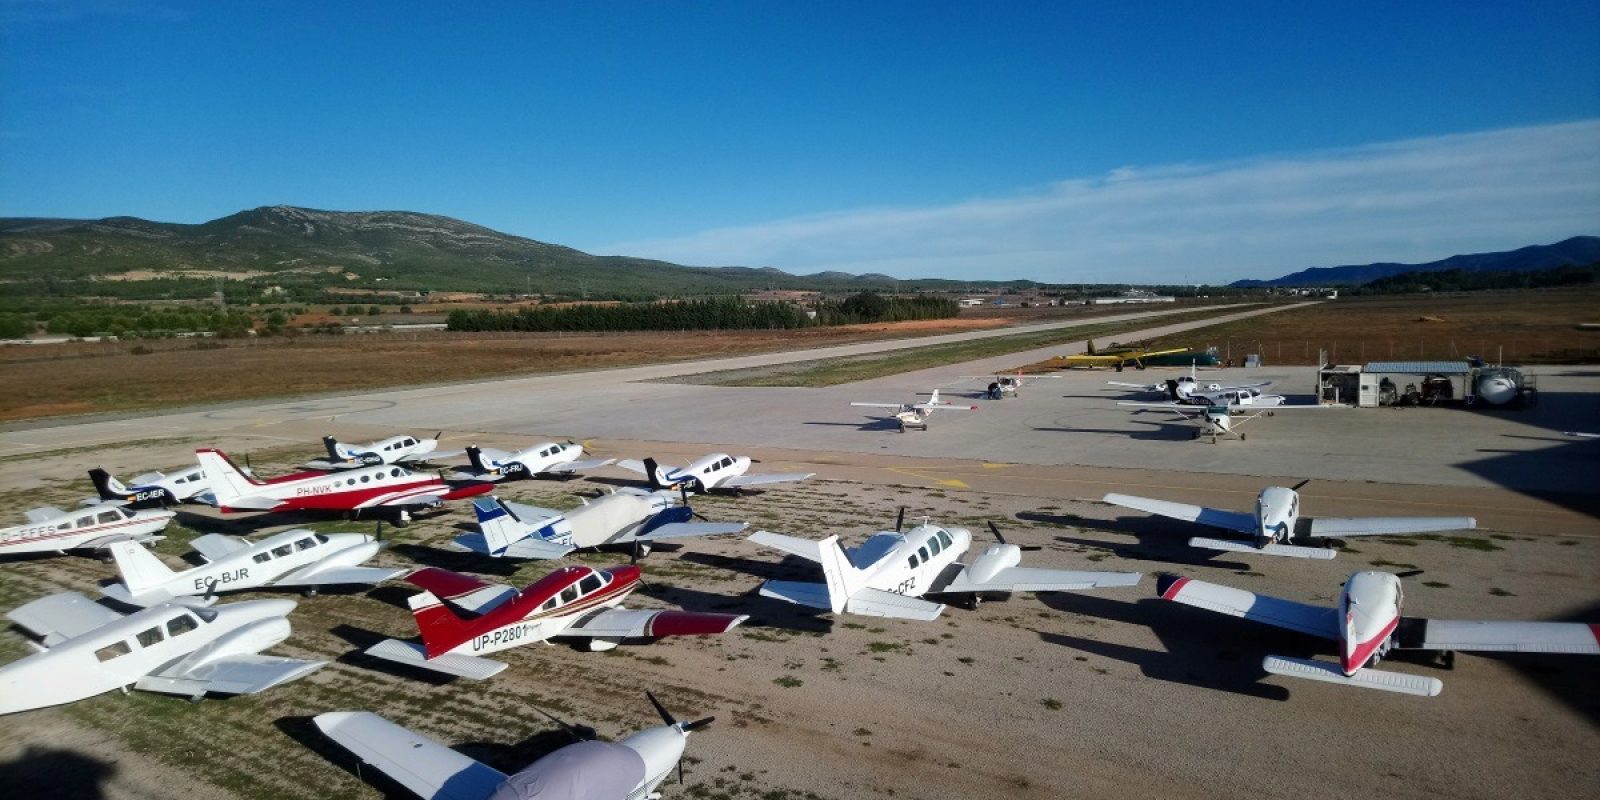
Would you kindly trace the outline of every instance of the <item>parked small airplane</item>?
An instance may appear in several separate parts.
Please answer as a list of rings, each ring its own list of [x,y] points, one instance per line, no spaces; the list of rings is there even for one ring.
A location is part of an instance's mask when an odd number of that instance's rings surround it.
[[[457,473],[459,477],[471,477],[497,481],[515,478],[531,478],[541,475],[567,475],[612,464],[614,459],[599,459],[579,460],[585,451],[581,445],[570,441],[565,444],[546,442],[515,452],[470,446],[465,451],[470,463],[470,470]]]
[[[1223,392],[1262,388],[1272,385],[1271,381],[1250,384],[1234,385],[1225,385],[1213,382],[1203,384],[1199,382],[1195,365],[1191,364],[1190,374],[1152,384],[1142,384],[1114,381],[1107,381],[1108,385],[1146,392],[1163,392],[1171,402],[1198,404],[1227,404],[1220,396]],[[1193,400],[1198,395],[1206,399]],[[1212,397],[1219,398],[1213,402]]]
[[[1209,435],[1214,445],[1220,437],[1234,436],[1243,442],[1248,436],[1235,430],[1243,424],[1261,416],[1272,416],[1276,411],[1285,410],[1317,409],[1336,408],[1341,406],[1303,405],[1273,405],[1245,410],[1254,404],[1236,405],[1193,405],[1182,403],[1147,403],[1119,401],[1119,406],[1147,409],[1160,409],[1170,411],[1182,417],[1184,421],[1195,424],[1200,428],[1193,435],[1194,440]]]
[[[133,688],[200,699],[209,692],[228,694],[253,694],[306,675],[326,662],[258,655],[261,651],[284,641],[291,633],[287,618],[296,602],[281,599],[257,600],[206,607],[166,603],[123,616],[72,591],[43,597],[11,611],[7,616],[19,626],[42,637],[37,652],[0,668],[0,715],[73,702],[116,689]]]
[[[973,375],[959,376],[964,380],[991,380],[984,395],[990,399],[1002,399],[1008,397],[1019,397],[1021,387],[1025,381],[1030,381],[1037,378],[1058,378],[1062,376],[1050,374],[1024,374],[1019,370],[1014,374]]]
[[[557,749],[510,776],[422,735],[395,724],[371,712],[331,712],[318,715],[313,720],[320,731],[417,796],[432,800],[637,800],[662,797],[654,790],[677,768],[680,785],[683,781],[682,758],[688,735],[709,725],[714,717],[679,723],[651,693],[645,692],[665,724],[638,731],[614,743],[585,739],[566,723],[555,719],[580,741]]]
[[[436,452],[443,434],[441,430],[434,438],[424,438],[408,435],[399,435],[361,445],[349,445],[341,443],[332,435],[323,436],[323,441],[328,454],[327,458],[307,462],[306,469],[341,470],[383,465],[414,463],[425,463],[431,459],[445,458],[460,454]]]
[[[159,471],[143,474],[132,479],[131,486],[123,484],[105,470],[99,467],[87,471],[97,492],[97,499],[84,501],[86,505],[104,502],[118,502],[131,509],[159,508],[191,501],[211,504],[208,485],[202,469],[197,466],[168,474]]]
[[[754,460],[744,456],[735,457],[724,453],[714,453],[702,457],[683,467],[661,467],[651,457],[640,461],[627,459],[616,462],[617,466],[646,476],[652,490],[660,490],[684,485],[690,492],[699,493],[721,490],[740,491],[744,489],[778,483],[804,481],[816,473],[790,473],[755,475],[746,474]]]
[[[998,542],[989,546],[968,566],[956,562],[972,543],[968,529],[924,524],[902,533],[903,511],[895,531],[879,531],[860,546],[847,551],[839,545],[837,535],[816,541],[758,530],[749,540],[819,563],[824,573],[825,583],[767,580],[758,591],[763,596],[838,613],[926,620],[936,619],[946,606],[920,598],[926,595],[966,594],[974,607],[984,592],[1053,592],[1138,584],[1140,573],[1095,572],[1018,567],[1022,551],[1039,549],[1008,544],[993,523],[989,525]]]
[[[1259,493],[1253,514],[1237,512],[1115,493],[1104,495],[1103,502],[1147,512],[1170,518],[1212,526],[1254,537],[1253,543],[1199,537],[1191,538],[1188,543],[1192,547],[1237,552],[1259,552],[1263,554],[1325,560],[1334,558],[1337,551],[1325,546],[1300,546],[1290,542],[1337,537],[1414,534],[1445,530],[1475,529],[1474,517],[1414,517],[1314,518],[1300,516],[1300,497],[1297,491],[1303,484],[1292,487],[1267,487]]]
[[[1373,669],[1393,648],[1444,651],[1447,663],[1453,663],[1453,651],[1600,654],[1600,625],[1579,623],[1436,620],[1402,616],[1401,575],[1378,571],[1360,571],[1346,580],[1335,608],[1315,606],[1172,575],[1159,578],[1156,592],[1165,599],[1339,642],[1339,663],[1267,655],[1261,668],[1273,674],[1423,696],[1437,695],[1443,687],[1439,679]]]
[[[630,546],[641,555],[647,553],[653,543],[667,539],[737,533],[747,528],[747,523],[691,522],[697,515],[688,504],[686,487],[680,484],[680,502],[676,505],[671,491],[646,492],[629,487],[597,498],[567,512],[529,506],[492,497],[473,501],[480,532],[457,536],[456,543],[475,552],[494,557],[533,559],[557,559],[576,549],[616,545]]]
[[[0,555],[36,552],[63,552],[74,549],[102,549],[118,541],[130,540],[143,541],[162,538],[156,535],[177,515],[167,510],[131,509],[118,502],[105,502],[69,512],[46,506],[25,511],[26,523],[0,530]]]
[[[358,566],[376,555],[383,545],[370,535],[349,533],[322,534],[306,529],[290,529],[254,542],[239,537],[216,534],[201,535],[189,543],[204,561],[200,566],[176,572],[140,544],[126,541],[109,546],[122,580],[103,588],[105,595],[130,605],[149,606],[185,596],[205,596],[224,591],[237,591],[270,587],[293,587],[314,595],[317,587],[328,585],[381,583],[402,574],[407,570]]]
[[[1057,356],[1057,360],[1069,367],[1112,367],[1119,372],[1129,365],[1141,370],[1147,368],[1146,359],[1188,352],[1188,348],[1171,348],[1163,350],[1151,350],[1148,345],[1141,343],[1125,345],[1112,344],[1111,348],[1097,351],[1092,339],[1088,340],[1085,353],[1065,356]]]
[[[308,510],[358,513],[383,508],[396,510],[395,525],[402,526],[409,524],[409,508],[440,506],[444,502],[488,493],[495,485],[488,482],[464,482],[453,485],[438,477],[415,475],[399,465],[364,467],[332,473],[318,471],[304,472],[263,480],[244,474],[221,450],[201,449],[196,452],[220,511],[226,512],[255,511],[279,512]]]
[[[928,429],[928,420],[936,410],[950,410],[973,411],[979,410],[976,405],[966,406],[953,404],[939,399],[939,389],[934,389],[928,401],[920,403],[896,403],[852,402],[851,406],[858,407],[885,408],[895,410],[891,418],[898,422],[899,429],[903,432],[911,428]]]
[[[724,634],[749,618],[745,615],[659,610],[629,610],[619,605],[640,583],[640,568],[632,564],[603,569],[580,566],[562,567],[520,591],[433,567],[416,571],[405,579],[425,591],[408,599],[422,642],[386,639],[366,649],[368,655],[411,666],[475,680],[488,679],[508,665],[480,655],[552,639],[582,639],[592,652],[612,649],[625,640],[668,636]]]

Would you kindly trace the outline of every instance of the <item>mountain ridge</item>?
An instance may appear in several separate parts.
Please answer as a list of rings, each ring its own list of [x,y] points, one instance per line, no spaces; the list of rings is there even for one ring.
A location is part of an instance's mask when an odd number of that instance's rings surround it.
[[[1586,266],[1600,261],[1600,236],[1576,236],[1548,245],[1532,245],[1507,251],[1455,255],[1444,259],[1420,264],[1405,264],[1388,262],[1330,267],[1312,267],[1271,279],[1235,281],[1228,286],[1242,288],[1265,287],[1300,287],[1361,285],[1375,280],[1409,272],[1436,272],[1455,269],[1471,272],[1496,271],[1536,271],[1567,266]]]

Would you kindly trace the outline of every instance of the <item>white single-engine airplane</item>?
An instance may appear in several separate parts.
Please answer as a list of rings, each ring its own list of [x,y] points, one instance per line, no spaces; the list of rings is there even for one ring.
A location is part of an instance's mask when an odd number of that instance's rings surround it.
[[[253,694],[303,676],[322,666],[325,662],[258,655],[261,651],[282,642],[291,634],[287,616],[297,604],[284,599],[256,600],[206,607],[167,603],[124,616],[71,591],[41,598],[11,611],[7,616],[19,626],[42,637],[35,653],[0,668],[0,715],[68,703],[116,689],[133,688],[200,699],[209,692],[225,694]]]
[[[1161,576],[1157,586],[1158,596],[1169,600],[1339,642],[1339,663],[1267,655],[1261,666],[1267,673],[1422,696],[1438,695],[1443,683],[1435,678],[1375,670],[1376,664],[1394,648],[1445,651],[1447,663],[1453,663],[1453,651],[1600,654],[1600,625],[1579,623],[1435,620],[1401,616],[1403,593],[1400,575],[1378,571],[1361,571],[1349,576],[1334,608],[1310,605],[1173,575]]]
[[[934,526],[926,522],[908,531],[884,531],[876,533],[860,546],[847,551],[838,544],[838,535],[815,541],[764,531],[754,533],[749,540],[820,564],[825,583],[767,580],[758,591],[763,596],[839,613],[930,621],[940,616],[945,605],[921,599],[924,595],[966,594],[974,607],[984,592],[1056,592],[1138,584],[1140,573],[1076,571],[1019,567],[1020,555],[1025,548],[1007,543],[993,524],[989,525],[999,543],[990,545],[968,566],[956,562],[971,546],[971,533],[966,528]]]
[[[661,467],[651,457],[640,461],[629,459],[616,462],[616,466],[645,475],[652,490],[661,490],[685,486],[690,492],[699,493],[722,490],[738,492],[744,489],[778,483],[804,481],[816,473],[790,473],[755,475],[746,474],[754,460],[744,456],[733,456],[723,453],[713,453],[698,459],[683,467]]]
[[[204,596],[219,592],[275,587],[296,588],[313,595],[319,586],[343,584],[377,584],[401,575],[407,570],[358,566],[376,555],[383,545],[370,535],[349,533],[322,534],[306,529],[290,529],[254,542],[239,537],[216,534],[201,535],[189,543],[205,562],[188,570],[174,571],[141,544],[124,541],[109,546],[122,580],[103,588],[105,595],[130,605],[149,606],[185,596]]]
[[[928,420],[936,410],[977,411],[978,405],[959,405],[939,400],[939,389],[934,389],[928,401],[919,403],[898,403],[852,402],[851,407],[883,408],[895,410],[890,418],[896,420],[902,433],[913,427],[926,431],[928,427]]]
[[[1183,403],[1147,403],[1119,401],[1117,405],[1142,410],[1165,410],[1176,414],[1186,422],[1199,426],[1193,436],[1196,440],[1208,435],[1214,445],[1220,437],[1234,436],[1243,442],[1248,436],[1235,430],[1245,423],[1262,416],[1272,416],[1276,411],[1340,408],[1345,406],[1301,405],[1264,405],[1256,408],[1254,403],[1231,405],[1194,405]]]
[[[395,465],[363,467],[337,472],[310,471],[264,480],[243,473],[220,450],[202,449],[196,451],[219,509],[225,513],[244,511],[327,511],[353,513],[386,508],[396,511],[395,525],[409,524],[409,508],[436,507],[444,502],[489,493],[495,484],[487,482],[466,482],[453,485],[438,477],[417,475]]]
[[[40,552],[63,553],[68,550],[89,548],[102,549],[115,542],[127,540],[144,541],[162,538],[156,535],[176,516],[172,511],[147,509],[133,510],[118,502],[105,502],[69,512],[52,507],[41,507],[25,511],[27,523],[0,529],[0,555]]]
[[[476,681],[486,679],[507,668],[506,663],[480,657],[488,653],[554,639],[580,639],[593,651],[611,650],[625,640],[658,638],[662,636],[723,634],[745,621],[749,616],[674,610],[628,610],[619,605],[640,583],[640,569],[634,564],[601,569],[582,566],[563,567],[521,590],[432,567],[416,571],[405,579],[425,591],[408,599],[422,641],[384,640],[366,649],[366,655]]]
[[[470,446],[465,451],[470,463],[470,471],[457,472],[458,476],[479,478],[497,481],[505,479],[532,478],[541,475],[557,475],[566,476],[582,471],[613,464],[614,458],[580,460],[585,451],[581,445],[570,441],[566,443],[545,442],[516,452]]]
[[[652,694],[645,692],[665,724],[635,732],[614,743],[585,739],[565,722],[555,720],[580,740],[556,750],[510,776],[370,712],[329,712],[313,718],[318,730],[411,792],[428,800],[643,800],[662,797],[655,790],[676,768],[683,783],[681,762],[688,735],[709,725],[714,717],[679,723]]]
[[[306,462],[306,469],[342,470],[374,466],[413,463],[425,463],[430,460],[450,457],[461,453],[441,453],[437,451],[443,432],[439,431],[434,438],[424,438],[408,435],[399,435],[361,445],[351,445],[340,443],[332,434],[322,437],[329,457]]]
[[[1300,546],[1290,542],[1341,537],[1418,534],[1437,531],[1475,529],[1475,517],[1413,517],[1313,518],[1300,516],[1300,497],[1297,491],[1303,483],[1293,487],[1267,487],[1259,493],[1253,514],[1113,493],[1104,495],[1103,502],[1189,522],[1194,522],[1254,537],[1252,543],[1202,537],[1191,538],[1188,543],[1192,547],[1237,552],[1258,552],[1262,554],[1326,560],[1335,558],[1337,551],[1327,546]]]
[[[140,475],[131,480],[131,485],[124,484],[99,467],[87,471],[97,493],[97,499],[85,501],[85,505],[107,502],[120,503],[131,509],[159,508],[191,501],[213,504],[203,470],[198,466],[171,473],[153,472]]]
[[[686,488],[680,490],[678,504],[672,492],[627,488],[598,497],[567,513],[489,497],[473,501],[480,532],[463,534],[454,541],[461,546],[487,556],[529,559],[551,559],[563,557],[575,549],[614,545],[631,546],[639,556],[647,553],[653,543],[669,539],[737,533],[748,527],[746,523],[692,522],[697,515],[688,504]]]

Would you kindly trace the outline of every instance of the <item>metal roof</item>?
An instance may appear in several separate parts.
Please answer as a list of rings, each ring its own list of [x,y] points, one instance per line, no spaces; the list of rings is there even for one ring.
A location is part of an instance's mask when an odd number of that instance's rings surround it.
[[[1370,362],[1363,367],[1363,372],[1374,373],[1437,374],[1465,375],[1470,373],[1470,365],[1464,360],[1452,361],[1416,361]]]

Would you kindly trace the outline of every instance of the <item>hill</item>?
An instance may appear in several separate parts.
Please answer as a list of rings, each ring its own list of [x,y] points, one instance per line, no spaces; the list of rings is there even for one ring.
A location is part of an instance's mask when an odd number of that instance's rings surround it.
[[[200,224],[174,224],[124,217],[89,220],[0,217],[0,281],[10,285],[7,294],[102,294],[127,297],[188,296],[209,291],[217,278],[304,289],[343,287],[453,291],[530,291],[572,297],[623,298],[735,292],[754,289],[854,290],[891,287],[895,279],[880,275],[855,276],[833,271],[798,277],[777,269],[737,267],[703,268],[621,256],[596,256],[567,247],[506,234],[452,218],[404,211],[338,212],[274,205],[250,210]],[[906,282],[929,287],[966,284],[931,281]]]
[[[1360,285],[1401,274],[1455,270],[1466,272],[1512,271],[1535,271],[1568,266],[1586,266],[1600,261],[1600,236],[1578,236],[1550,245],[1537,245],[1504,252],[1457,255],[1438,261],[1420,264],[1379,263],[1330,267],[1315,267],[1268,280],[1242,280],[1229,284],[1234,287],[1312,286]]]

